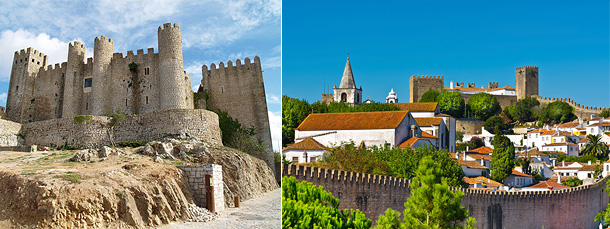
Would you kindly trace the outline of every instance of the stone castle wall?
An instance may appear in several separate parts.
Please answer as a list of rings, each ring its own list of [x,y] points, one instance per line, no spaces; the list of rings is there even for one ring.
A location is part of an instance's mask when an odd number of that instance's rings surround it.
[[[238,59],[233,66],[233,61],[228,61],[226,67],[223,62],[219,63],[218,68],[214,63],[209,66],[203,65],[202,70],[203,77],[201,83],[201,89],[204,93],[208,93],[209,97],[206,101],[207,108],[213,110],[219,109],[228,112],[229,115],[237,120],[246,127],[254,127],[258,139],[263,141],[268,151],[264,157],[268,165],[274,170],[274,162],[266,98],[260,58],[256,55],[253,64],[249,58],[245,58],[243,63]]]
[[[558,101],[562,101],[567,103],[574,108],[574,113],[578,118],[590,120],[592,114],[593,115],[599,116],[600,113],[604,110],[610,110],[610,108],[596,107],[588,106],[584,106],[573,101],[572,99],[568,98],[556,98],[536,96],[532,96],[535,98],[542,104],[547,104]]]
[[[113,137],[115,142],[128,141],[149,141],[160,140],[166,137],[175,137],[179,138],[190,137],[215,144],[222,144],[218,121],[218,117],[215,113],[205,110],[174,109],[151,112],[146,114],[127,117],[114,127]],[[65,118],[42,121],[24,124],[20,132],[25,139],[25,145],[61,146],[66,145],[79,148],[90,147],[98,147],[104,145],[110,145],[110,121],[108,117],[100,116],[93,116],[91,120],[87,120],[79,123],[73,118]]]
[[[410,97],[409,95],[410,101],[408,102],[412,103],[415,102],[419,102],[423,94],[427,91],[431,89],[438,91],[442,91],[444,87],[444,76],[427,76],[414,75],[410,77],[409,89]]]
[[[8,119],[21,123],[40,121],[58,118],[69,118],[78,115],[103,115],[117,110],[129,114],[141,114],[164,109],[193,109],[193,95],[189,76],[183,68],[180,30],[179,25],[166,23],[158,29],[160,53],[155,53],[153,48],[148,48],[148,53],[144,54],[144,50],[128,51],[126,57],[121,53],[113,53],[113,41],[104,36],[95,38],[94,57],[84,60],[86,47],[79,42],[70,42],[68,60],[64,63],[46,66],[47,56],[31,48],[15,52],[7,102],[7,113]],[[138,63],[137,72],[130,71],[129,63]],[[92,87],[85,87],[85,79],[92,79]]]
[[[608,192],[604,190],[608,176],[593,184],[567,189],[551,191],[519,192],[489,192],[477,190],[457,188],[466,194],[462,200],[462,205],[468,209],[470,216],[475,218],[477,222],[475,228],[597,228],[598,223],[594,222],[595,215],[603,210],[608,202]],[[355,208],[359,209],[375,222],[379,215],[383,214],[388,207],[403,213],[404,209],[404,203],[410,194],[409,180],[386,176],[355,173],[336,170],[328,170],[309,167],[283,164],[283,176],[290,176],[322,186],[340,200],[339,208]]]
[[[7,120],[0,119],[0,147],[13,146],[19,146],[20,142],[24,140],[19,136],[19,132],[20,130],[22,125],[18,123]]]
[[[456,121],[456,131],[460,131],[465,133],[466,135],[470,135],[481,134],[481,128],[483,127],[484,121],[477,119],[461,118]]]
[[[517,99],[521,99],[530,96],[534,96],[539,94],[539,77],[538,67],[532,66],[523,66],[515,69],[515,90]]]

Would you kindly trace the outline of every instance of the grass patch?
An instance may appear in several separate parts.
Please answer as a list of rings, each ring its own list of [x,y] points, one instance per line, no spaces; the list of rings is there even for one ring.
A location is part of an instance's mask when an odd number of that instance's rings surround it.
[[[78,115],[74,117],[74,121],[78,123],[83,123],[81,122],[92,120],[93,118],[93,116],[89,115]]]
[[[81,183],[81,180],[87,179],[90,177],[82,175],[76,173],[68,172],[68,173],[61,175],[57,175],[53,177],[55,178],[59,178],[63,179],[72,183]]]
[[[59,162],[63,162],[67,159],[72,157],[73,153],[68,152],[62,153],[55,153],[55,152],[50,154],[32,161],[27,163],[27,164],[34,165],[47,165],[54,164]]]

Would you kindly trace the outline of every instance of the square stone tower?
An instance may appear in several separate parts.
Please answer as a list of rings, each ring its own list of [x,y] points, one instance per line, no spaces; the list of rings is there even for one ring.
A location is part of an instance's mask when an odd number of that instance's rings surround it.
[[[515,75],[516,78],[515,83],[515,87],[517,99],[521,99],[529,96],[538,95],[539,93],[539,80],[538,75],[539,77],[538,67],[532,66],[524,66],[516,68]]]

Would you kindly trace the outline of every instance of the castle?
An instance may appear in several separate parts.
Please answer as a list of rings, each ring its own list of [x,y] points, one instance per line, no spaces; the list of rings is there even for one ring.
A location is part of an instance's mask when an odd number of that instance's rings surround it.
[[[15,139],[19,136],[25,137],[25,144],[53,145],[58,146],[67,144],[79,147],[87,147],[108,144],[109,140],[103,128],[109,124],[105,117],[96,117],[89,121],[100,125],[83,126],[73,121],[77,115],[103,116],[116,112],[139,115],[130,117],[114,128],[116,141],[153,141],[168,136],[187,136],[219,143],[218,117],[210,111],[194,109],[196,107],[223,110],[246,126],[255,128],[257,138],[263,142],[267,149],[263,157],[273,170],[274,164],[268,115],[260,58],[255,56],[253,64],[247,57],[243,64],[237,59],[235,67],[230,60],[226,68],[222,62],[217,69],[213,63],[210,69],[202,65],[203,78],[199,90],[207,95],[195,101],[189,77],[183,66],[182,43],[180,25],[167,23],[158,28],[158,54],[150,47],[145,55],[144,50],[128,51],[126,57],[121,53],[113,53],[113,40],[103,36],[95,37],[93,58],[85,59],[86,45],[76,41],[69,43],[67,62],[48,66],[48,57],[37,50],[30,48],[15,52],[10,79],[5,118],[17,123],[7,123],[11,128],[8,138]],[[5,129],[0,124],[0,132]]]
[[[15,53],[10,79],[6,111],[9,120],[22,123],[69,117],[77,115],[101,115],[119,111],[129,114],[141,114],[159,110],[172,109],[193,109],[193,97],[189,76],[183,69],[182,49],[180,28],[178,24],[167,23],[158,28],[158,43],[159,53],[155,53],[151,47],[146,55],[141,48],[136,55],[130,50],[124,58],[123,53],[113,53],[113,40],[104,36],[96,37],[94,45],[94,57],[85,60],[85,45],[79,42],[70,42],[67,62],[47,66],[47,56],[40,52],[31,48]]]

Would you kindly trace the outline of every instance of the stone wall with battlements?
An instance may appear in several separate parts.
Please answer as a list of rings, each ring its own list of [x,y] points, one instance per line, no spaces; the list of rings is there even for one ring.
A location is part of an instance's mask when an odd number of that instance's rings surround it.
[[[207,65],[202,65],[202,72],[203,76],[200,90],[210,95],[206,102],[208,109],[214,110],[219,109],[228,112],[229,115],[237,120],[246,127],[255,127],[256,137],[263,142],[268,151],[265,155],[264,159],[274,172],[274,163],[272,145],[268,114],[265,90],[260,59],[257,55],[252,63],[249,58],[245,58],[243,62],[239,59],[235,61],[235,64],[229,60],[226,65],[222,62],[217,65],[213,62],[208,69]]]
[[[117,111],[129,114],[141,114],[164,109],[193,109],[193,95],[189,76],[183,69],[181,39],[179,25],[167,23],[159,28],[159,53],[154,53],[154,48],[149,48],[146,55],[143,49],[128,52],[125,56],[121,53],[113,53],[113,40],[104,36],[95,38],[94,57],[84,60],[86,47],[81,42],[70,42],[68,61],[63,63],[47,66],[47,56],[31,48],[15,52],[7,101],[7,118],[20,123],[33,122],[61,118],[69,118],[78,115],[102,115]],[[130,63],[138,64],[137,71],[130,70]],[[90,79],[91,85],[84,85]]]
[[[409,89],[410,97],[410,103],[417,102],[420,100],[422,95],[427,91],[431,89],[439,91],[439,92],[443,90],[444,86],[444,76],[420,75],[414,75],[410,77]]]
[[[597,228],[598,223],[594,222],[595,215],[603,210],[608,202],[608,192],[604,190],[608,176],[591,185],[553,191],[517,192],[492,192],[457,188],[466,194],[462,200],[462,205],[468,209],[470,216],[477,220],[476,228]],[[383,214],[388,207],[403,213],[404,203],[410,194],[409,180],[386,176],[364,174],[283,164],[283,176],[292,176],[300,180],[323,186],[325,190],[330,192],[340,200],[339,208],[355,208],[359,209],[375,222],[379,215]]]
[[[185,138],[193,138],[215,144],[222,144],[217,115],[210,111],[198,109],[194,110],[186,109],[170,109],[139,115],[129,116],[114,126],[113,138],[115,142],[128,141],[148,141],[161,140],[166,137]],[[25,139],[25,145],[40,145],[53,147],[66,145],[79,148],[92,147],[98,147],[104,145],[110,145],[110,121],[108,117],[102,116],[94,116],[89,120],[79,123],[73,118],[65,118],[48,120],[23,124],[20,133]]]
[[[574,113],[578,118],[590,120],[592,115],[600,116],[598,115],[604,110],[610,110],[610,108],[596,107],[588,106],[584,106],[573,101],[572,99],[568,98],[556,98],[536,96],[531,96],[537,99],[542,104],[547,104],[558,101],[562,101],[567,103],[574,108]]]

